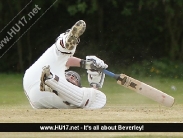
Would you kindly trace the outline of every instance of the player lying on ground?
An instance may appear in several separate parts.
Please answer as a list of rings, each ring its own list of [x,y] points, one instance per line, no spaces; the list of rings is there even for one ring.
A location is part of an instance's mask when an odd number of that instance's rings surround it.
[[[49,108],[66,109],[80,108],[89,109],[98,109],[103,107],[106,103],[106,97],[104,93],[98,90],[98,88],[102,88],[104,81],[105,75],[101,72],[91,70],[90,66],[91,64],[98,68],[107,68],[108,66],[100,59],[95,56],[86,56],[86,60],[81,59],[73,56],[75,52],[76,48],[80,41],[80,36],[84,33],[86,26],[84,21],[80,20],[74,24],[72,28],[67,31],[59,36],[54,44],[44,52],[40,58],[31,66],[26,71],[24,75],[23,81],[23,85],[25,93],[32,107],[36,109],[45,109]],[[88,76],[88,80],[92,88],[81,87],[81,80],[79,74],[75,72],[71,71],[67,72],[69,67],[81,67],[87,70]]]

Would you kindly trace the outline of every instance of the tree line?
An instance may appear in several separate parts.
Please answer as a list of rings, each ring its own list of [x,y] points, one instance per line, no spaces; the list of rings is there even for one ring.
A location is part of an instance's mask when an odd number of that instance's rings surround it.
[[[41,54],[49,47],[53,44],[57,36],[68,29],[77,21],[81,19],[85,21],[87,26],[86,31],[81,37],[81,41],[77,48],[75,56],[83,58],[87,55],[95,55],[101,58],[111,66],[127,66],[142,61],[146,60],[150,62],[154,60],[165,58],[168,60],[182,62],[183,60],[183,31],[182,27],[183,23],[183,0],[108,0],[104,1],[98,0],[51,0],[47,1],[35,0],[10,0],[4,1],[0,0],[0,15],[1,13],[0,26],[1,30],[0,37],[0,72],[24,72],[32,63],[36,61]]]

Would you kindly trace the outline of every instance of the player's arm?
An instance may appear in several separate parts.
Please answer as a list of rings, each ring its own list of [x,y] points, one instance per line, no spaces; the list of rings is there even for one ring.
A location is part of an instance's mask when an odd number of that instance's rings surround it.
[[[104,63],[104,61],[95,56],[86,56],[86,60],[75,57],[70,57],[66,63],[66,66],[69,67],[80,67],[86,69],[91,69],[91,64],[95,66],[96,68],[100,68],[105,69],[109,66],[108,65]]]
[[[66,66],[69,67],[80,67],[86,69],[87,69],[88,77],[88,81],[91,87],[95,88],[96,89],[102,88],[104,82],[105,76],[105,74],[103,72],[91,69],[91,64],[93,64],[96,68],[100,68],[104,69],[108,67],[108,65],[104,63],[104,61],[100,59],[95,56],[86,56],[86,60],[81,59],[76,57],[70,57],[66,63]]]
[[[75,57],[70,57],[66,63],[66,66],[69,67],[80,67],[80,63],[82,59]]]

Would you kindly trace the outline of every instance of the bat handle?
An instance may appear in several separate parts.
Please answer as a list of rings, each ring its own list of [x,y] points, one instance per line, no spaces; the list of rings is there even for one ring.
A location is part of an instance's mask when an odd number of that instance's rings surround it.
[[[113,73],[105,69],[99,68],[97,68],[92,64],[89,66],[93,69],[101,71],[105,74],[116,79],[117,81],[119,79],[120,75],[116,74]]]
[[[102,72],[111,77],[114,77],[115,75],[115,74],[105,69],[102,71]]]
[[[113,73],[105,69],[102,71],[102,72],[111,77],[115,78],[117,80],[119,77],[119,75]]]

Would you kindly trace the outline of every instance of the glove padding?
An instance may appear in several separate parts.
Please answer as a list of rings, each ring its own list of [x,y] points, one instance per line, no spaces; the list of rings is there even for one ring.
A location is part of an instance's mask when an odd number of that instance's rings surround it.
[[[91,69],[100,70],[105,69],[109,66],[108,65],[104,63],[104,61],[100,59],[95,56],[86,56],[86,60],[84,60],[82,59],[80,63],[80,67],[86,69]]]
[[[88,81],[91,87],[94,87],[98,89],[98,88],[102,88],[104,82],[105,76],[106,75],[102,72],[95,70],[87,70],[88,76]]]
[[[100,68],[105,69],[109,66],[108,65],[104,63],[104,61],[95,56],[86,56],[86,61],[93,61],[93,63],[96,68]]]

